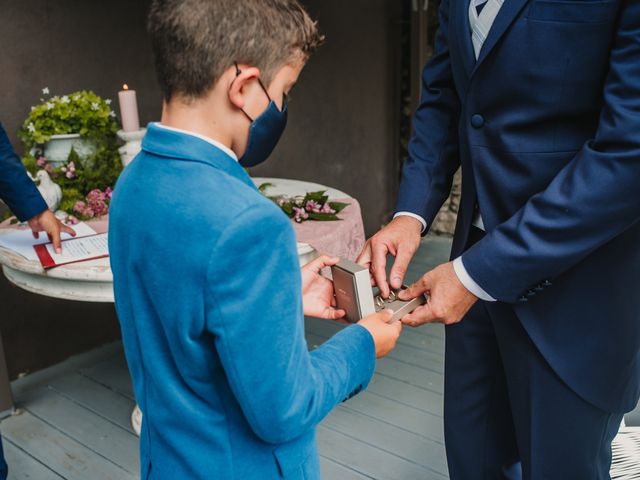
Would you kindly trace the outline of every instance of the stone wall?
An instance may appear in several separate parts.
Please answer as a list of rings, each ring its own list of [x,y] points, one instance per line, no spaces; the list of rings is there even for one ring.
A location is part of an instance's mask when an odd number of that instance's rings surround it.
[[[459,170],[456,174],[453,184],[451,195],[440,211],[431,229],[431,232],[442,235],[453,235],[460,203],[461,189],[461,171]]]

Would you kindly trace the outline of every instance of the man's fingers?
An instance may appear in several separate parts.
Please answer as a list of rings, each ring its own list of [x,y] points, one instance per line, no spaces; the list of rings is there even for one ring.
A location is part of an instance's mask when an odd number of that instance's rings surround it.
[[[32,231],[32,234],[34,239],[38,239],[39,237],[39,233],[36,231]]]
[[[61,250],[61,245],[60,230],[56,228],[48,234],[53,244],[55,252],[57,253],[61,253],[62,249]]]
[[[390,283],[393,289],[397,289],[401,288],[405,276],[410,262],[413,257],[414,252],[401,244],[400,243],[393,266],[390,273]]]
[[[368,268],[371,263],[371,241],[367,241],[362,251],[356,260],[356,263],[360,265]]]
[[[74,237],[76,236],[76,234],[75,230],[68,226],[64,224],[62,224],[61,227],[62,227],[62,231]]]
[[[398,294],[399,300],[407,301],[417,297],[427,292],[431,289],[431,285],[430,276],[428,272],[419,280],[404,290],[401,290]]]
[[[383,244],[372,248],[372,261],[371,268],[376,284],[384,298],[387,298],[389,294],[389,288],[387,283],[386,270],[386,259],[388,251],[387,246]]]
[[[411,313],[402,318],[401,322],[406,325],[416,327],[427,323],[431,323],[438,320],[435,316],[429,304],[425,304],[417,308]]]

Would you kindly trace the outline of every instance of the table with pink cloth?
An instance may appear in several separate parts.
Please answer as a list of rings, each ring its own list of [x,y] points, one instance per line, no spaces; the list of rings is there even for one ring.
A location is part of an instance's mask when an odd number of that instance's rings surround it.
[[[341,191],[334,188],[315,183],[296,180],[275,178],[254,178],[254,183],[258,186],[267,183],[273,185],[265,192],[270,196],[286,195],[290,197],[303,196],[307,193],[324,190],[329,196],[330,201],[342,202],[350,204],[337,216],[341,219],[337,221],[308,221],[298,224],[294,222],[294,228],[298,242],[307,244],[314,248],[318,254],[325,254],[355,260],[364,246],[365,236],[363,221],[360,205],[356,199]]]

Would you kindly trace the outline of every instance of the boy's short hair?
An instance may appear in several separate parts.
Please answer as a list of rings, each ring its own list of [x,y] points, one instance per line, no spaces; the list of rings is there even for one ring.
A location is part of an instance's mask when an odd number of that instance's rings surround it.
[[[258,67],[261,71],[261,78],[267,86],[272,80],[272,76],[283,66],[299,61],[304,62],[323,41],[315,23],[297,0],[153,0],[148,18],[148,27],[154,52],[156,72],[165,100],[169,101],[176,95],[192,98],[201,97],[214,86],[225,70],[233,66],[234,62]]]

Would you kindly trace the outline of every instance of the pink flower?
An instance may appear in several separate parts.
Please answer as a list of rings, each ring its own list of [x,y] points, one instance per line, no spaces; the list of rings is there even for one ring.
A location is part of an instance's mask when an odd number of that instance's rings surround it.
[[[42,156],[38,158],[37,162],[36,162],[38,166],[42,168],[46,166],[47,164],[47,159],[44,157]]]
[[[67,223],[71,225],[77,225],[79,222],[78,218],[72,215],[69,215],[67,218]]]
[[[321,212],[323,213],[332,214],[336,213],[335,210],[330,207],[329,203],[325,203],[322,208]]]
[[[75,176],[74,172],[70,170],[66,172],[65,176],[69,179],[73,179]]]
[[[82,201],[77,201],[74,206],[73,209],[75,212],[82,214],[86,208],[86,203]]]
[[[298,223],[302,223],[304,220],[308,219],[309,215],[308,214],[303,208],[293,207],[294,216],[294,220]]]
[[[113,194],[113,190],[111,187],[107,187],[104,192],[107,199],[111,200]]]

